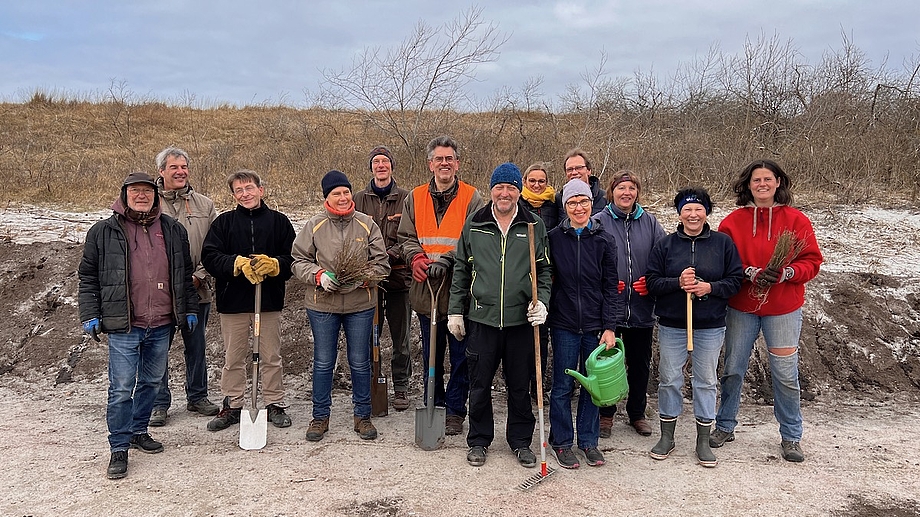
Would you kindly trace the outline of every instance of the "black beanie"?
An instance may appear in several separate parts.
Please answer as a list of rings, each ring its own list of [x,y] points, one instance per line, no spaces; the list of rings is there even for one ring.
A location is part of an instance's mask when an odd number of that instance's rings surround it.
[[[386,156],[389,160],[391,165],[391,169],[395,170],[396,166],[395,160],[390,150],[386,146],[380,145],[373,149],[369,154],[369,167],[372,172],[373,170],[373,160],[376,156],[381,155]]]
[[[326,198],[332,190],[337,187],[344,186],[351,190],[352,186],[344,173],[337,170],[331,170],[324,175],[321,182],[323,197]]]

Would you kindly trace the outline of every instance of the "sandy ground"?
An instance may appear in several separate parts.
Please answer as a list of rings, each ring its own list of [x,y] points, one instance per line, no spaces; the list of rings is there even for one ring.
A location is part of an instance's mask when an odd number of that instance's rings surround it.
[[[309,418],[309,402],[297,399],[290,410],[295,425],[284,430],[269,426],[267,447],[260,451],[242,451],[238,446],[238,426],[216,434],[206,430],[207,419],[174,404],[167,426],[150,430],[167,448],[155,456],[130,451],[128,478],[115,481],[104,479],[109,455],[105,448],[104,379],[55,386],[6,376],[0,379],[0,399],[5,415],[0,421],[0,446],[5,465],[0,497],[0,514],[14,516],[78,515],[247,516],[342,515],[374,516],[507,515],[783,515],[920,515],[920,430],[915,424],[920,411],[895,400],[868,402],[856,400],[805,404],[805,463],[793,464],[781,460],[777,428],[769,406],[743,406],[736,441],[716,450],[720,463],[712,470],[695,464],[693,423],[686,410],[678,424],[678,447],[666,461],[654,461],[647,455],[658,436],[641,437],[618,418],[611,438],[600,440],[608,464],[600,467],[558,471],[528,492],[516,487],[539,470],[521,468],[503,440],[503,419],[498,421],[498,436],[483,467],[473,468],[466,463],[465,436],[450,436],[441,450],[425,452],[414,445],[414,409],[374,419],[381,435],[374,441],[361,441],[351,428],[350,398],[339,390],[334,397],[332,429],[320,443],[305,442],[304,435]],[[497,403],[497,412],[504,417],[504,404]],[[550,452],[547,464],[558,466]]]

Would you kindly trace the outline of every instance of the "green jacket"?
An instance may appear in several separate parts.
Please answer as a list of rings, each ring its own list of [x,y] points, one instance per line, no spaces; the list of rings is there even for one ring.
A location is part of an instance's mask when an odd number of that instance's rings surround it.
[[[503,235],[493,216],[491,202],[471,216],[465,224],[458,244],[451,288],[448,314],[466,314],[471,321],[499,328],[528,324],[526,312],[532,300],[532,285],[530,273],[530,257],[527,224],[534,223],[534,233],[538,299],[548,306],[551,292],[551,267],[548,250],[547,232],[543,221],[529,211],[519,209],[508,229],[507,235]]]

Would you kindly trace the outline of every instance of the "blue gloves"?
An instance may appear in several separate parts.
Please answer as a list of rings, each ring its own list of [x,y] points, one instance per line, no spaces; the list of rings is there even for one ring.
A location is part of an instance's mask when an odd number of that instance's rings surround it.
[[[101,332],[101,327],[100,322],[98,318],[92,318],[92,319],[82,322],[82,328],[85,333],[90,334],[95,341],[99,342],[101,341],[98,334]]]
[[[186,322],[187,328],[190,333],[194,331],[198,324],[198,320],[197,315],[193,314],[188,314],[186,317]]]

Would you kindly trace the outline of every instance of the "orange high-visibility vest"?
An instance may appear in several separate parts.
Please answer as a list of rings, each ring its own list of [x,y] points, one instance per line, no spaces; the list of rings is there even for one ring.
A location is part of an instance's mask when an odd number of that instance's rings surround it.
[[[415,224],[418,241],[428,257],[433,260],[456,249],[467,214],[468,207],[476,190],[471,186],[458,180],[458,190],[456,196],[451,202],[439,225],[437,221],[433,200],[430,194],[428,184],[421,185],[413,190],[415,217]]]

